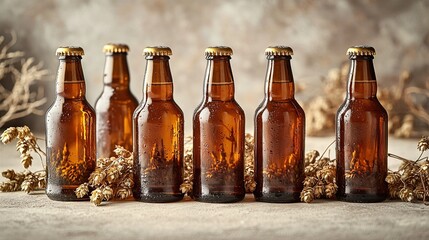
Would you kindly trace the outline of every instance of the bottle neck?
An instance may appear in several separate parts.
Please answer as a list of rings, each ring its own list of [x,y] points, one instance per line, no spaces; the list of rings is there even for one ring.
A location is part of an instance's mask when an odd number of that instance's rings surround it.
[[[291,99],[294,99],[294,81],[290,62],[291,56],[267,56],[268,63],[266,75],[265,94],[266,98],[270,101],[279,101]]]
[[[173,100],[173,82],[169,64],[169,56],[147,56],[146,59],[147,59],[145,75],[144,80],[144,92],[145,98],[156,100]]]
[[[57,75],[56,86],[56,91],[57,95],[66,98],[71,98],[80,99],[85,97],[85,83],[84,76],[81,63],[81,56],[61,56],[59,59],[59,66]]]
[[[373,56],[350,56],[350,70],[348,84],[347,94],[347,98],[352,99],[360,98],[365,99],[376,98],[377,88],[376,78],[373,63]]]
[[[127,60],[127,53],[113,53],[111,54],[107,54],[105,59],[104,76],[103,83],[104,81],[104,86],[109,86],[117,90],[129,90],[129,81],[130,81],[128,65]]]
[[[234,99],[234,83],[230,61],[230,56],[208,56],[207,59],[207,64],[206,68],[205,79],[204,98],[208,101],[214,100],[223,101],[229,101]]]

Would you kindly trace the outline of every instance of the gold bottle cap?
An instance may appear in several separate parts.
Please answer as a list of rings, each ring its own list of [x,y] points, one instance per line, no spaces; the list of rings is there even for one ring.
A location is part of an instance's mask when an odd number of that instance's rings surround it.
[[[355,46],[348,48],[347,53],[347,55],[352,56],[371,56],[376,55],[376,52],[374,48],[369,46],[361,45],[357,46]]]
[[[67,46],[65,47],[61,47],[57,48],[56,53],[57,56],[82,56],[84,55],[84,51],[81,47]]]
[[[169,47],[163,46],[156,46],[152,47],[146,47],[143,51],[143,55],[148,56],[168,56],[172,55],[172,51]]]
[[[104,44],[103,51],[105,53],[126,53],[130,50],[129,49],[128,45],[124,44],[109,43],[105,45]]]
[[[289,56],[293,55],[293,51],[291,47],[285,46],[271,46],[267,48],[266,47],[265,54],[267,56]]]
[[[222,46],[216,46],[214,47],[209,47],[205,49],[205,56],[229,56],[233,55],[233,51],[230,47]]]

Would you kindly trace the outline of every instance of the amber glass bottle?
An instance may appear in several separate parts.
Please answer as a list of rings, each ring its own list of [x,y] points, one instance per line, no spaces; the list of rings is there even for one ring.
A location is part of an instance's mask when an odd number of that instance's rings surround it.
[[[138,104],[137,100],[132,94],[129,88],[129,84],[130,80],[127,59],[128,46],[124,44],[106,44],[103,49],[106,55],[104,71],[104,84],[103,91],[96,103],[95,107],[97,119],[96,129],[97,137],[97,157],[107,157],[114,156],[113,151],[117,145],[123,146],[126,150],[132,151],[132,115]]]
[[[134,196],[137,200],[147,202],[171,202],[183,199],[183,195],[180,189],[183,179],[182,174],[183,170],[184,126],[184,121],[183,112],[173,99],[173,81],[169,64],[169,57],[172,53],[171,49],[167,47],[148,47],[144,49],[144,54],[147,61],[144,82],[144,96],[142,101],[135,111],[133,119],[134,137],[135,188],[134,189]]]
[[[208,47],[205,52],[207,63],[205,78],[204,96],[202,102],[196,109],[194,113],[193,122],[193,198],[198,201],[220,203],[235,202],[240,201],[245,197],[244,180],[244,158],[245,116],[243,111],[234,98],[234,82],[230,64],[230,60],[232,53],[232,49],[228,47]]]
[[[56,54],[59,58],[59,66],[56,83],[56,100],[46,113],[46,137],[47,159],[47,187],[46,191],[47,195],[50,199],[64,201],[77,200],[74,190],[81,184],[87,181],[90,174],[95,169],[96,151],[95,120],[96,116],[94,111],[85,98],[85,82],[81,62],[81,57],[84,53],[82,48],[78,47],[62,47],[57,49]]]
[[[388,118],[387,113],[376,97],[377,87],[375,72],[373,64],[373,56],[375,52],[374,48],[365,46],[356,46],[348,49],[347,53],[350,59],[350,71],[348,83],[347,95],[344,102],[337,112],[336,121],[337,184],[338,186],[337,198],[341,200],[353,202],[377,202],[385,200],[388,194],[387,184],[385,180],[387,173],[387,143],[388,137],[387,124]]]
[[[268,61],[265,84],[265,97],[260,106],[256,109],[255,118],[255,175],[256,187],[254,194],[257,201],[272,202],[296,202],[300,200],[300,193],[303,187],[304,173],[304,150],[305,128],[305,115],[303,110],[294,97],[294,81],[290,61],[293,52],[290,47],[278,46],[267,48],[265,51]]]

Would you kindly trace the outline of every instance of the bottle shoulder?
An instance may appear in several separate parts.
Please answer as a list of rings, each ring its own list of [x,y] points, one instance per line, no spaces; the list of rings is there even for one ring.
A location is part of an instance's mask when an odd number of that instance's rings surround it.
[[[351,110],[355,112],[359,112],[378,111],[386,113],[387,113],[385,109],[382,105],[377,98],[373,98],[369,99],[346,99],[339,108],[338,112],[342,112],[346,110]]]
[[[99,96],[97,100],[97,102],[100,101],[119,101],[117,102],[124,101],[128,101],[137,102],[137,100],[130,90],[129,89],[119,90],[109,87],[104,87],[103,90]]]
[[[94,108],[90,105],[86,98],[76,99],[59,98],[57,97],[53,104],[49,107],[46,113],[47,116],[51,114],[73,114],[78,113],[87,114],[95,116],[95,112]]]
[[[289,99],[291,100],[283,101],[272,101],[264,100],[259,106],[256,110],[255,115],[260,115],[264,113],[273,114],[294,113],[304,116],[305,114],[303,109],[298,102],[294,99]]]
[[[135,109],[138,105],[139,104],[137,100],[133,95],[121,96],[116,96],[114,95],[110,96],[104,95],[100,95],[100,97],[96,100],[95,104],[95,108],[97,111],[110,108],[120,108],[129,107]]]
[[[244,116],[244,111],[238,103],[234,100],[229,100],[231,101],[211,101],[205,102],[203,101],[196,109],[194,113],[194,116],[196,116],[203,112],[208,112],[212,114],[237,114],[241,116]]]
[[[136,109],[133,116],[137,117],[140,115],[176,115],[180,117],[183,117],[183,112],[179,105],[172,99],[173,100],[163,101],[153,101],[149,99],[145,99],[147,100],[142,101],[138,107]]]
[[[346,99],[340,107],[337,112],[337,120],[346,119],[344,118],[352,119],[350,118],[364,119],[370,117],[375,117],[382,118],[387,120],[388,114],[386,110],[376,98],[374,99],[356,99],[350,100]]]

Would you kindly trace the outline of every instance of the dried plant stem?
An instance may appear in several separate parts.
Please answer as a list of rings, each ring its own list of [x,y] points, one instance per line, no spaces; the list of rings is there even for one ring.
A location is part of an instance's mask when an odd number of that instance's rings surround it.
[[[5,39],[4,36],[0,36],[0,112],[2,115],[0,118],[0,127],[9,121],[27,116],[31,114],[43,115],[44,111],[40,107],[46,103],[46,99],[44,96],[44,91],[42,87],[39,87],[35,92],[31,87],[38,81],[43,79],[48,74],[47,70],[43,69],[42,64],[34,64],[34,58],[23,59],[24,53],[19,51],[11,52],[10,49],[16,44],[16,35],[13,31],[11,34],[12,39],[7,43],[2,46]],[[4,84],[13,82],[13,87],[9,90]]]
[[[408,159],[406,159],[400,156],[394,154],[388,153],[388,157],[390,157],[395,158],[399,160],[408,161]]]
[[[428,123],[429,121],[429,113],[423,106],[414,103],[411,97],[414,93],[415,94],[426,96],[427,99],[429,99],[429,93],[428,89],[424,89],[416,87],[408,87],[404,92],[403,97],[404,95],[404,100],[407,104],[408,105],[411,112],[412,113]]]
[[[326,147],[324,151],[321,155],[319,159],[321,159],[325,156],[324,155],[330,148],[335,142],[336,144],[336,140],[333,141]]]

